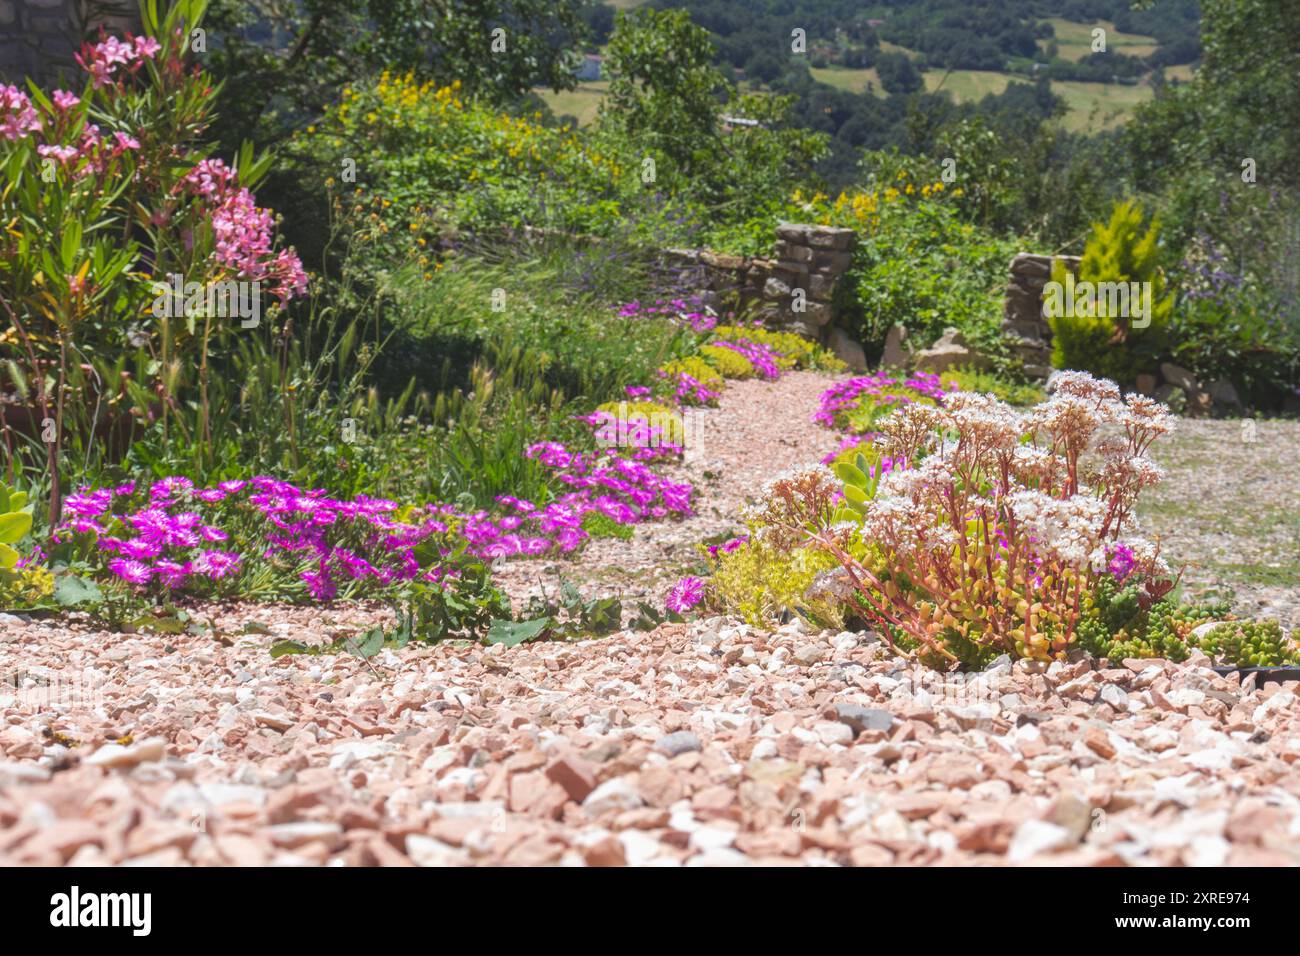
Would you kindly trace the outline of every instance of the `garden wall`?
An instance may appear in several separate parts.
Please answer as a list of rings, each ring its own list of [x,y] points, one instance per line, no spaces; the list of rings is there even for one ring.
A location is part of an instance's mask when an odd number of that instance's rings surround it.
[[[837,325],[836,294],[851,263],[855,235],[852,229],[796,224],[782,224],[777,227],[773,258],[734,256],[703,250],[668,249],[669,259],[689,273],[694,271],[694,285],[718,298],[735,297],[740,307],[750,307],[771,327],[793,332],[823,342],[853,368],[866,368],[861,346]]]
[[[138,15],[96,16],[88,0],[0,0],[0,80],[23,87],[24,76],[44,85],[54,82],[61,72],[71,75],[78,69],[72,55],[80,48],[83,38],[96,34],[102,22],[112,32],[139,32]],[[134,11],[135,3],[123,5]]]
[[[1080,260],[1077,256],[1054,256],[1020,253],[1011,260],[1009,282],[1005,292],[1003,329],[1015,342],[1015,351],[1024,362],[1025,372],[1032,377],[1046,379],[1052,371],[1051,359],[1052,333],[1047,321],[1043,315],[1042,298],[1045,286],[1050,278],[1053,261],[1060,258],[1072,271],[1077,271]]]

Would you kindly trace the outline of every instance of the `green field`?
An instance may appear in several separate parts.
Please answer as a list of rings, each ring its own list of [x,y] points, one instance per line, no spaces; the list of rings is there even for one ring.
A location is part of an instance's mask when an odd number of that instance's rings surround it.
[[[962,103],[978,101],[988,94],[1000,94],[1013,82],[1018,81],[1015,77],[999,72],[967,70],[945,70],[933,69],[924,74],[925,88],[927,92],[942,90],[950,92],[956,102]]]
[[[1153,97],[1153,89],[1148,85],[1129,86],[1071,81],[1057,81],[1052,83],[1052,91],[1066,100],[1069,110],[1064,120],[1065,127],[1072,131],[1096,131],[1113,128],[1128,119],[1135,107]]]
[[[589,125],[596,117],[600,103],[609,87],[607,79],[580,83],[576,89],[557,93],[549,90],[537,90],[538,94],[547,104],[556,116],[571,115],[576,117],[580,126]]]
[[[878,76],[874,68],[860,69],[852,69],[836,66],[827,68],[811,68],[810,72],[817,81],[847,92],[856,93],[866,93],[869,83],[873,92],[877,96],[883,96]]]
[[[1048,18],[1045,22],[1050,23],[1055,30],[1059,56],[1064,59],[1076,62],[1092,52],[1092,30],[1099,26],[1106,30],[1106,52],[1118,52],[1137,57],[1145,56],[1154,52],[1158,45],[1152,36],[1123,33],[1115,29],[1114,24],[1108,21],[1096,21],[1091,24],[1078,23],[1058,18]],[[1039,40],[1040,47],[1045,48],[1050,40]]]

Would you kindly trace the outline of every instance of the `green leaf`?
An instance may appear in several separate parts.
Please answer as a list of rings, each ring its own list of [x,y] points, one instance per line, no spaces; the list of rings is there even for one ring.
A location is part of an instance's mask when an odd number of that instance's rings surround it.
[[[95,604],[103,601],[103,596],[98,586],[92,581],[72,575],[63,575],[56,582],[53,594],[54,600],[60,605],[66,607],[84,604]]]
[[[855,466],[846,462],[838,462],[834,467],[836,475],[849,487],[862,488],[866,486],[867,480],[866,475]]]
[[[272,645],[269,652],[271,658],[276,658],[287,655],[294,654],[313,654],[316,650],[301,642],[290,640],[282,640]]]
[[[485,639],[488,644],[501,644],[510,647],[535,640],[555,623],[549,615],[538,618],[516,622],[505,620],[493,620]]]
[[[0,568],[10,569],[15,567],[20,557],[19,553],[9,545],[0,542]]]
[[[13,544],[20,540],[30,531],[32,524],[32,515],[22,512],[11,512],[6,514],[0,514],[0,543]]]
[[[385,634],[382,628],[376,627],[366,633],[360,642],[349,642],[349,650],[357,656],[367,659],[377,654],[384,647]]]

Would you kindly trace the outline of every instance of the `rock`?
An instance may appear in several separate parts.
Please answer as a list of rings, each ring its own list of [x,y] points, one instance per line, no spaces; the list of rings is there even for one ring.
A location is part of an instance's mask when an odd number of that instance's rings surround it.
[[[912,358],[910,351],[906,348],[907,330],[902,324],[896,323],[887,333],[880,365],[882,369],[893,368],[903,369],[910,366]]]
[[[840,703],[835,705],[835,718],[852,729],[855,734],[859,734],[866,730],[886,731],[893,725],[894,717],[889,711],[877,708],[868,708],[853,704]]]
[[[819,249],[829,249],[842,251],[850,248],[857,234],[851,229],[826,226],[816,226],[808,234],[807,242],[811,247]]]
[[[826,745],[838,744],[845,745],[851,744],[857,734],[848,724],[837,722],[823,722],[815,725],[813,729],[820,741]]]
[[[1148,373],[1143,373],[1136,376],[1135,386],[1137,391],[1142,395],[1151,396],[1154,394],[1157,384],[1156,376]]]
[[[678,731],[659,738],[655,744],[655,748],[669,756],[674,757],[686,752],[696,752],[702,750],[702,744],[697,735],[689,731]]]
[[[584,862],[590,867],[609,867],[626,866],[627,860],[624,845],[620,839],[613,835],[608,835],[582,847],[581,852]]]
[[[1169,362],[1162,362],[1160,368],[1161,375],[1165,382],[1187,393],[1199,391],[1198,383],[1192,373],[1182,367]]]
[[[1153,395],[1154,399],[1169,407],[1171,411],[1181,412],[1187,408],[1187,393],[1182,389],[1168,383],[1158,386]]]
[[[596,787],[595,767],[587,761],[575,756],[566,754],[559,757],[546,768],[545,775],[548,779],[562,787],[571,799],[579,803],[585,800]]]
[[[435,839],[419,834],[411,834],[406,837],[405,845],[407,854],[414,863],[423,867],[440,867],[458,865],[467,861],[466,852]]]
[[[1102,686],[1099,698],[1119,712],[1126,712],[1128,708],[1128,693],[1117,684],[1107,683]]]
[[[971,349],[960,331],[950,327],[944,333],[931,347],[915,354],[914,364],[915,370],[932,372],[938,374],[954,367],[964,366],[980,369],[989,368],[988,360]]]
[[[287,848],[295,848],[314,841],[322,841],[332,845],[342,839],[343,829],[339,823],[309,821],[271,825],[265,829],[266,834],[275,845]]]
[[[1040,820],[1028,820],[1021,824],[1012,840],[1007,853],[1008,860],[1012,862],[1023,862],[1042,853],[1048,853],[1068,847],[1077,842],[1069,830],[1057,824]]]
[[[166,742],[163,738],[156,737],[128,746],[117,744],[106,744],[84,760],[85,763],[107,769],[115,768],[132,767],[146,761],[158,761],[164,758]]]
[[[864,371],[868,368],[865,353],[861,344],[840,327],[832,326],[828,328],[827,345],[833,353],[853,371]]]
[[[1115,756],[1116,750],[1109,738],[1109,733],[1105,728],[1093,725],[1088,727],[1084,734],[1083,744],[1103,759],[1109,759]]]
[[[1205,390],[1209,395],[1214,404],[1225,410],[1231,409],[1236,410],[1243,407],[1237,391],[1231,382],[1225,379],[1216,379],[1208,384]]]
[[[829,651],[826,646],[809,644],[797,648],[793,655],[793,660],[803,666],[811,666],[821,661],[828,655]]]
[[[635,809],[643,805],[644,801],[639,792],[626,777],[616,777],[604,782],[591,792],[583,802],[583,809],[588,818],[595,818],[610,810],[625,811]]]
[[[1068,830],[1075,842],[1082,840],[1086,835],[1092,824],[1092,809],[1087,803],[1071,795],[1063,795],[1054,802],[1047,815],[1047,821]]]
[[[1051,273],[1051,257],[1027,253],[1019,253],[1010,261],[1009,272],[1015,276],[1024,276],[1032,279],[1047,280]]]
[[[809,244],[810,226],[787,223],[782,223],[777,226],[775,231],[778,239],[793,244],[804,245]]]
[[[778,278],[774,277],[768,277],[764,285],[763,292],[764,297],[773,300],[779,300],[790,296],[792,291],[790,285]]]

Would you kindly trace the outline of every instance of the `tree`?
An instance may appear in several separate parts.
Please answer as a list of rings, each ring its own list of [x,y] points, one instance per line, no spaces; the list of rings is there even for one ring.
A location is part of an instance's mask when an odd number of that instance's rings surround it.
[[[876,62],[876,70],[882,86],[887,92],[904,94],[916,92],[922,88],[923,80],[910,58],[903,53],[881,53]]]
[[[540,84],[557,90],[574,88],[573,56],[588,33],[580,15],[581,0],[213,0],[208,12],[207,66],[224,83],[217,106],[222,120],[216,131],[225,147],[236,146],[246,138],[265,145],[281,141],[289,131],[311,121],[344,85],[386,69],[446,84],[458,79],[466,92],[504,104]]]
[[[717,146],[720,97],[726,85],[721,73],[713,66],[714,48],[707,31],[693,24],[687,11],[642,8],[631,13],[619,12],[604,61],[611,76],[610,88],[600,110],[604,124],[619,126],[627,134],[661,153],[675,166],[674,173],[688,177],[700,162],[697,153]]]

